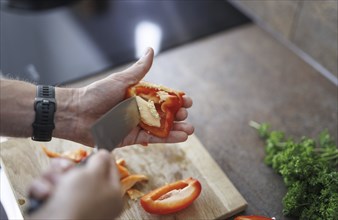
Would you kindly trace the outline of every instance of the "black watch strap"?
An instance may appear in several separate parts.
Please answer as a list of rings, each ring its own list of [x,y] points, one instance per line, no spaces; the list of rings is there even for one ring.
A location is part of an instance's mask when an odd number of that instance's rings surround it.
[[[54,120],[54,114],[56,110],[55,89],[53,86],[37,85],[36,96],[34,104],[35,114],[35,120],[33,124],[33,131],[32,140],[37,141],[50,141],[52,137],[52,132],[55,127]]]

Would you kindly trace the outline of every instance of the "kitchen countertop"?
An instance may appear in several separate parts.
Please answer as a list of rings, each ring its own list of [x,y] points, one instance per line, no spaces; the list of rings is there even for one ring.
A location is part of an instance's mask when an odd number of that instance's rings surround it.
[[[281,130],[294,137],[299,137],[303,135],[314,137],[326,128],[333,136],[337,143],[337,104],[338,100],[337,87],[325,78],[291,51],[257,26],[252,24],[224,32],[163,52],[155,58],[153,66],[145,80],[165,85],[185,91],[194,101],[193,107],[189,111],[188,121],[195,125],[195,133],[211,155],[247,201],[248,206],[245,212],[239,214],[273,216],[279,219],[283,219],[281,202],[286,190],[281,177],[263,163],[264,153],[263,143],[259,138],[256,131],[248,125],[250,120],[269,123],[273,129]],[[107,75],[108,73],[102,74],[66,86],[80,86]],[[126,66],[112,70],[118,72]]]
[[[250,215],[257,214],[283,219],[281,202],[286,190],[281,177],[263,163],[264,154],[263,141],[259,139],[256,131],[248,125],[250,120],[269,123],[273,129],[282,130],[292,137],[298,137],[303,136],[316,137],[323,129],[327,129],[337,142],[337,107],[338,98],[337,87],[291,51],[263,30],[254,24],[250,24],[211,36],[162,53],[156,57],[152,68],[145,80],[184,90],[194,101],[193,107],[189,111],[188,120],[195,125],[195,133],[216,161],[247,201],[248,206],[245,212],[240,214]],[[91,78],[75,84],[79,86],[88,83],[96,78]]]

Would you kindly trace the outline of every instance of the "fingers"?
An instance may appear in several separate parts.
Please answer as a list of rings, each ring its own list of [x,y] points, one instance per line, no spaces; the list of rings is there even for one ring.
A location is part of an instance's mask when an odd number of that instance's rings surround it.
[[[52,159],[50,167],[43,173],[41,177],[33,181],[33,182],[29,190],[29,194],[34,198],[42,200],[46,199],[51,193],[55,185],[58,181],[63,173],[70,169],[70,168],[74,166],[73,162],[67,159],[61,158],[54,158],[56,159]]]
[[[126,83],[127,88],[128,87],[137,83],[144,77],[151,67],[153,62],[154,52],[152,48],[148,48],[143,56],[135,63],[132,66],[125,70],[121,72],[111,75],[116,79],[120,80],[125,83]]]
[[[109,199],[109,202],[114,202],[114,205],[109,207],[110,212],[114,215],[117,215],[122,209],[122,198],[120,192],[121,192],[119,175],[114,156],[105,150],[100,150],[88,159],[88,163],[87,161],[86,167],[90,172],[90,178],[93,178],[97,177],[95,181],[99,181],[94,185],[101,183],[107,189],[103,189],[106,198]],[[100,187],[100,185],[97,186]]]
[[[191,124],[184,122],[177,122],[175,123],[174,123],[173,127],[169,134],[167,138],[162,138],[156,137],[147,133],[148,132],[140,132],[139,136],[141,136],[136,140],[141,142],[142,143],[143,138],[148,140],[147,144],[148,143],[174,143],[183,142],[187,140],[189,135],[193,134],[194,130],[194,128]]]
[[[187,108],[190,108],[191,107],[193,103],[191,98],[187,96],[183,96],[184,103],[183,107],[179,109],[175,116],[175,120],[177,121],[181,121],[185,120],[188,116],[188,113]]]
[[[39,179],[34,180],[29,189],[29,195],[34,198],[38,200],[44,200],[48,198],[52,191],[54,186],[53,187],[52,183],[47,180],[43,178],[39,178]]]
[[[70,160],[63,158],[54,158],[56,159],[52,159],[51,162],[50,166],[47,171],[43,173],[42,178],[43,178],[48,181],[53,185],[57,184],[58,180],[59,180],[61,175],[70,169],[76,164]]]
[[[171,131],[165,141],[165,143],[174,143],[183,142],[187,140],[188,138],[188,134],[186,132],[182,131]],[[155,139],[154,141],[156,141]]]
[[[136,140],[137,145],[138,144],[147,143],[175,143],[187,141],[188,135],[186,132],[182,131],[170,131],[168,137],[164,138],[157,137],[149,134],[146,131],[142,130],[141,130]]]
[[[189,135],[193,134],[194,130],[194,128],[191,124],[184,122],[175,122],[172,129],[174,131],[181,131],[185,132],[188,136]]]
[[[51,170],[55,172],[57,172],[62,173],[67,171],[75,165],[71,160],[63,158],[55,158],[51,160],[50,169]]]
[[[109,152],[105,150],[99,150],[98,152],[91,156],[88,160],[86,167],[89,171],[89,172],[93,173],[97,176],[102,177],[109,177],[109,173],[111,168],[111,156]]]
[[[176,143],[186,141],[189,135],[190,135],[194,132],[194,128],[191,124],[184,122],[178,122],[174,123],[172,131],[171,130],[167,138],[160,138],[152,135],[143,130],[140,130],[135,140],[134,139],[134,143],[138,144],[147,143]]]
[[[187,112],[186,108],[180,108],[176,114],[175,116],[175,120],[177,121],[181,121],[185,120],[188,116],[188,112]]]
[[[187,96],[183,96],[184,103],[183,107],[186,108],[190,108],[192,106],[193,102],[191,98]]]

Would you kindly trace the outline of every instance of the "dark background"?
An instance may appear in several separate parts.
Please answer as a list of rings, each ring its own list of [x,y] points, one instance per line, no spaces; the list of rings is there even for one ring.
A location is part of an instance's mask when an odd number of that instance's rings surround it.
[[[250,22],[248,18],[241,13],[226,1],[116,1],[104,0],[96,1],[90,0],[64,1],[46,0],[42,1],[34,0],[10,0],[1,3],[1,51],[0,68],[3,76],[14,78],[18,78],[42,84],[50,84],[54,85],[67,83],[78,80],[91,75],[136,59],[135,52],[135,29],[140,22],[144,21],[154,23],[160,28],[162,35],[159,52],[178,46],[217,32],[226,30]]]

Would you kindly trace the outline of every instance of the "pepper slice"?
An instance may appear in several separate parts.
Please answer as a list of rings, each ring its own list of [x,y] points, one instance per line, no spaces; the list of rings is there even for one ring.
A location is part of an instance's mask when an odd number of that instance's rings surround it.
[[[176,113],[182,107],[184,103],[183,98],[184,92],[178,91],[162,86],[147,82],[140,82],[135,85],[128,88],[126,94],[126,98],[134,96],[139,96],[145,100],[154,103],[157,112],[160,119],[160,127],[151,126],[147,124],[141,119],[140,126],[147,131],[154,135],[158,137],[168,137],[169,133],[172,128]]]
[[[272,218],[261,216],[257,216],[253,215],[251,216],[239,216],[234,219],[235,220],[274,220],[274,218]]]
[[[88,152],[81,148],[71,151],[66,151],[62,153],[59,153],[49,150],[44,146],[42,146],[42,148],[46,155],[51,158],[63,158],[71,160],[76,163],[78,163],[85,159],[89,154],[88,153]],[[120,175],[120,179],[122,179],[130,175],[129,171],[128,170],[125,166],[122,165],[123,163],[125,165],[125,160],[123,159],[119,159],[116,163],[118,170],[118,171]]]
[[[126,190],[128,190],[133,187],[136,183],[141,182],[143,182],[148,181],[148,177],[144,175],[138,174],[132,174],[134,175],[130,175],[124,178],[120,181],[121,185],[122,196],[123,195],[128,191]]]
[[[116,164],[120,175],[120,179],[122,179],[130,175],[130,174],[127,168],[117,163]]]
[[[183,180],[178,181],[158,188],[143,196],[140,200],[141,205],[145,211],[155,214],[168,214],[172,213],[177,212],[186,208],[193,203],[194,200],[200,195],[201,189],[201,185],[199,181],[191,177],[190,178]]]
[[[44,152],[48,157],[53,158],[59,158],[57,157],[65,158],[71,160],[76,163],[78,163],[82,160],[84,159],[89,155],[87,151],[81,148],[75,149],[77,150],[70,151],[66,151],[62,153],[58,153],[53,151],[48,150],[45,146],[42,146],[42,148]]]
[[[136,189],[130,188],[132,189],[127,190],[127,193],[130,199],[135,200],[139,199],[140,197],[144,196],[144,193]]]

